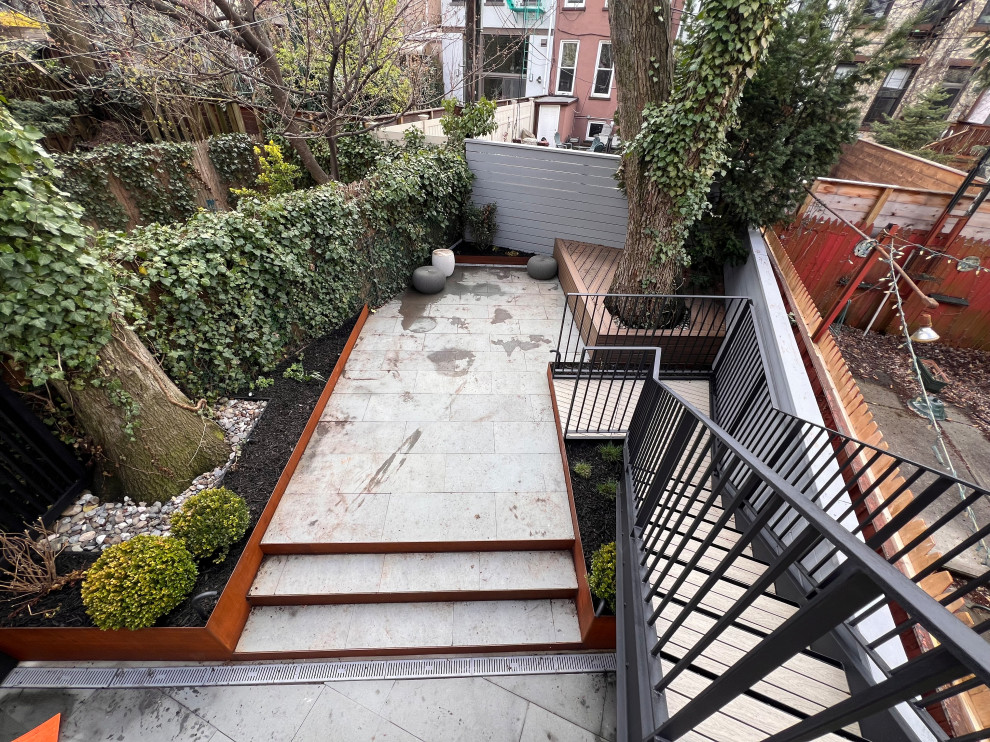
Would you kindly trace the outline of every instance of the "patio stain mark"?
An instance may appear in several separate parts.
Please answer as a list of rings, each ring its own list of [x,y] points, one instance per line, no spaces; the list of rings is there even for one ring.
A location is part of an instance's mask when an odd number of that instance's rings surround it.
[[[428,360],[432,362],[438,373],[450,377],[458,377],[466,375],[474,363],[475,357],[474,353],[466,350],[449,348],[434,352],[427,355]],[[463,367],[458,366],[462,361]]]
[[[422,435],[422,431],[418,429],[401,443],[397,449],[390,455],[374,473],[369,480],[362,493],[371,493],[375,489],[379,487],[392,472],[390,470],[397,456],[401,453],[408,452],[418,441]],[[403,458],[394,470],[397,473],[404,465],[407,460]],[[363,503],[363,497],[357,504]]]
[[[436,320],[426,316],[428,303],[423,301],[423,295],[406,292],[402,295],[399,311],[402,321],[403,330],[418,332],[427,332],[436,327]],[[424,329],[416,329],[417,324]]]
[[[508,311],[500,307],[494,310],[491,321],[491,325],[502,324],[512,319],[512,315]]]
[[[538,335],[530,335],[528,341],[524,340],[501,340],[493,341],[493,344],[502,347],[508,357],[516,350],[520,350],[525,351],[539,349],[541,346],[550,342],[548,338]]]

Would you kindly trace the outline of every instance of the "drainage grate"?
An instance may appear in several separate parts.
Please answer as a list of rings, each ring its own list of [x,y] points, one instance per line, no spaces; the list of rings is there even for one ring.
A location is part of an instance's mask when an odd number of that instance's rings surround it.
[[[180,666],[136,668],[105,668],[19,667],[14,669],[0,686],[7,688],[118,688],[185,687],[317,683],[332,681],[443,678],[510,675],[615,672],[616,663],[614,654],[562,654],[547,655],[325,662]]]

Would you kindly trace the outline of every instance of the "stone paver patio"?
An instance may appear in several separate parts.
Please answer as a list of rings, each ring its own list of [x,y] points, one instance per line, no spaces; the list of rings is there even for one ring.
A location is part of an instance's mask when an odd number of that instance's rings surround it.
[[[552,740],[587,742],[615,738],[615,676],[587,674],[387,681],[367,680],[308,685],[219,687],[196,689],[0,690],[0,740],[8,742],[58,713],[63,714],[60,742],[171,742],[175,741],[216,742],[529,742]]]
[[[547,376],[547,364],[556,345],[565,298],[557,281],[533,281],[524,270],[496,267],[458,267],[443,293],[428,297],[409,291],[370,316],[262,542],[267,557],[250,594],[254,607],[237,652],[256,657],[271,653],[322,654],[358,651],[516,647],[567,648],[581,642],[573,600],[578,585],[570,552],[574,537]]]

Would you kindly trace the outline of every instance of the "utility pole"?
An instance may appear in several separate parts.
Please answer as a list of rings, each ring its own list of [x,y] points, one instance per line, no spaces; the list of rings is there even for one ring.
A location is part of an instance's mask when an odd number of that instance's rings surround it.
[[[477,100],[481,67],[480,43],[481,39],[481,0],[467,0],[466,4],[464,37],[465,41],[464,74],[464,96],[465,102],[472,102]]]

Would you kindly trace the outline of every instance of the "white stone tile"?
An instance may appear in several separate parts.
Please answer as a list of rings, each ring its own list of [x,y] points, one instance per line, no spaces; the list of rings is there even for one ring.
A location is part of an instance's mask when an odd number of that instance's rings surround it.
[[[595,734],[534,704],[530,703],[519,742],[599,742],[600,738]]]
[[[284,555],[285,563],[274,593],[278,595],[327,595],[360,593],[367,594],[379,592],[384,554],[333,554],[315,555]]]
[[[489,317],[488,306],[484,304],[472,303],[474,304],[458,304],[434,305],[429,308],[428,316],[435,317],[469,319],[483,319]]]
[[[374,394],[362,413],[366,421],[440,421],[450,419],[450,409],[452,402],[456,398],[449,394],[438,394],[405,392],[401,394]],[[484,395],[469,395],[473,397]]]
[[[542,453],[551,454],[555,453],[559,456],[559,443],[557,438],[556,425],[552,422],[493,422],[495,452],[511,454],[522,453]]]
[[[144,742],[169,742],[176,739],[189,740],[195,742],[208,742],[216,735],[217,727],[164,692],[156,689],[116,689],[87,690],[85,700],[80,701],[79,692],[64,689],[24,690],[19,697],[21,703],[36,703],[36,707],[15,716],[17,709],[10,709],[4,698],[3,712],[15,717],[30,730],[51,718],[56,713],[62,713],[58,738],[61,742],[91,742],[97,740],[140,740]]]
[[[392,680],[359,680],[357,681],[338,681],[326,683],[325,685],[377,714],[379,713],[396,681]]]
[[[440,351],[453,351],[489,352],[491,348],[488,334],[470,334],[464,333],[451,335],[447,334],[430,333],[423,336],[423,350],[427,352]]]
[[[319,423],[305,451],[315,457],[330,454],[347,454],[369,452],[392,452],[400,449],[405,439],[405,425],[402,423],[370,421],[325,421]]]
[[[491,309],[491,316],[494,318],[502,317],[506,320],[513,320],[517,321],[526,320],[538,320],[545,321],[554,318],[548,314],[547,307],[541,303],[533,304],[509,303],[505,301],[493,302],[489,303]],[[501,314],[497,311],[501,309]]]
[[[581,638],[581,634],[575,602],[569,599],[552,599],[551,603],[554,627],[554,632],[557,642],[578,642]]]
[[[449,407],[449,419],[455,421],[530,421],[535,419],[536,411],[528,396],[521,394],[493,394],[491,395],[460,395],[452,397]]]
[[[545,487],[548,492],[562,491],[566,490],[566,481],[563,469],[563,463],[559,452],[551,454],[541,454],[543,465]]]
[[[406,422],[403,452],[414,453],[445,453],[449,452],[468,453],[494,453],[496,449],[494,439],[495,422],[461,422],[442,421],[438,422]]]
[[[568,551],[493,551],[480,553],[480,587],[484,590],[529,590],[552,589],[577,589],[577,583],[572,554]]]
[[[423,368],[418,370],[415,385],[410,387],[425,393],[458,395],[463,394],[492,394],[494,387],[493,383],[494,375],[492,371],[472,371],[460,376],[451,376],[440,373],[434,368]]]
[[[348,493],[319,494],[302,492],[287,492],[283,497],[262,540],[263,544],[284,543],[298,543],[377,542],[381,540],[390,495],[373,493],[352,494]]]
[[[320,417],[320,421],[350,421],[361,420],[372,396],[371,394],[332,394]]]
[[[350,629],[350,612],[353,604],[337,605],[265,606],[252,608],[236,648],[236,652],[280,652],[318,650],[338,650],[347,648],[347,635]],[[270,686],[277,691],[284,686]]]
[[[539,371],[515,371],[495,370],[493,382],[496,389],[522,394],[549,394],[549,382],[545,370]]]
[[[549,394],[537,394],[533,395],[529,395],[532,413],[531,420],[539,422],[555,422],[553,403]]]
[[[601,729],[608,684],[607,674],[587,673],[572,674],[503,676],[490,678],[491,682],[523,698],[555,716],[560,717],[594,735],[598,735]],[[572,739],[565,736],[557,739]]]
[[[385,593],[457,591],[478,591],[481,587],[481,555],[477,552],[442,552],[440,553],[410,553],[385,555],[381,575],[380,592]]]
[[[416,370],[406,371],[378,369],[371,371],[351,371],[345,370],[334,387],[332,401],[337,396],[343,394],[370,394],[399,393],[415,387]]]
[[[456,541],[493,541],[496,535],[495,516],[495,496],[491,493],[432,493],[428,494],[393,494],[390,500],[382,540],[386,542],[410,543]]]
[[[354,348],[354,352],[401,350],[422,350],[424,341],[424,335],[412,333],[383,335],[375,334],[366,334],[362,333]]]
[[[556,642],[552,610],[549,600],[530,600],[512,601],[498,600],[494,601],[459,601],[454,604],[453,642],[455,646],[503,646],[515,644],[551,644]]]
[[[520,334],[527,335],[534,335],[548,338],[551,343],[551,347],[556,347],[559,340],[561,327],[561,321],[560,316],[546,320],[536,319],[519,319]],[[565,326],[565,339],[568,328]]]
[[[471,372],[479,372],[491,369],[489,349],[475,351],[453,347],[428,351],[387,351],[384,363],[385,368],[405,371],[414,370],[433,370],[442,375],[453,377],[463,376]]]
[[[602,725],[600,732],[600,736],[606,740],[612,741],[616,740],[617,734],[617,695],[616,678],[614,674],[607,674],[607,689],[604,707]]]
[[[373,711],[337,692],[334,688],[326,686],[303,722],[292,742],[325,742],[329,740],[339,740],[349,742],[381,742],[387,732],[389,740],[415,742],[416,738],[381,717]]]
[[[548,354],[556,345],[556,339],[551,339],[550,336],[530,333],[514,333],[510,334],[493,334],[488,336],[491,343],[490,350],[495,351],[500,350],[507,355],[532,351],[542,351]]]
[[[275,593],[287,557],[282,555],[270,555],[264,557],[258,571],[254,581],[249,591],[249,595],[269,595]]]
[[[448,602],[438,603],[420,603],[352,604],[348,617],[350,628],[347,639],[348,648],[387,649],[409,647],[418,648],[451,646],[452,636],[453,604]]]
[[[354,350],[347,359],[345,368],[352,371],[371,371],[385,368],[384,364],[387,353],[400,351],[378,350]]]
[[[382,715],[390,721],[420,738],[434,742],[518,742],[527,708],[526,701],[489,683],[484,678],[451,678],[440,680],[421,680],[397,681],[382,709]]]
[[[184,706],[211,723],[230,738],[246,742],[287,742],[292,739],[323,689],[317,685],[239,686],[176,689],[169,691],[169,695]],[[144,740],[148,737],[134,735],[125,739]],[[155,715],[146,713],[150,723]]]
[[[495,494],[496,520],[497,535],[499,540],[556,539],[570,539],[574,537],[569,503],[566,491],[550,492],[500,492]]]
[[[544,463],[539,454],[523,454],[507,457],[500,454],[447,454],[446,461],[445,490],[449,492],[541,492],[545,490]]]

